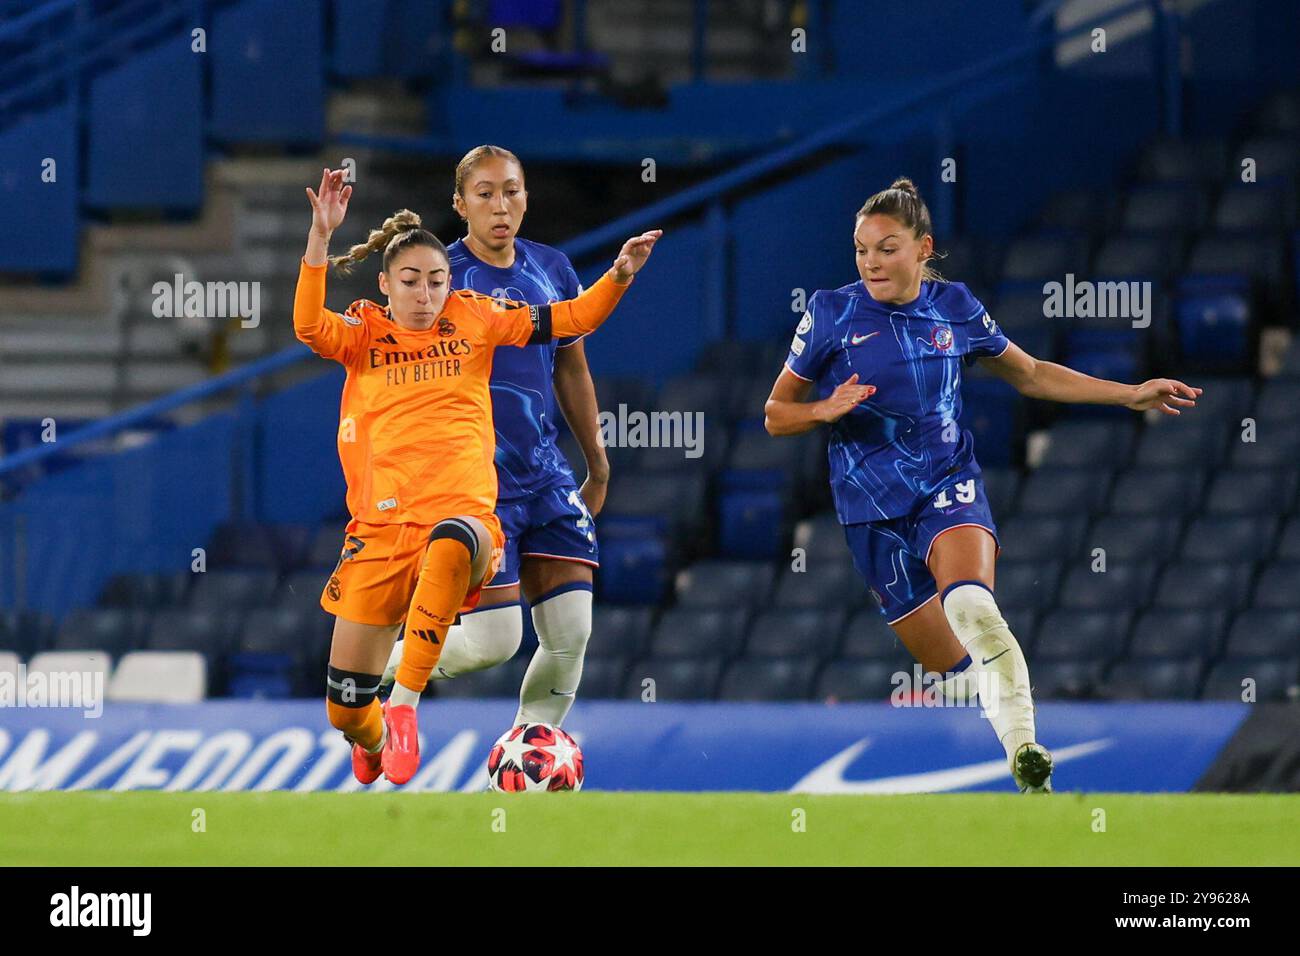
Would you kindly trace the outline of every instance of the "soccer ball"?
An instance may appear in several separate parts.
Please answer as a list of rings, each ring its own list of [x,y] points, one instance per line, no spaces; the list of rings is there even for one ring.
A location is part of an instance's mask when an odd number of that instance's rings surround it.
[[[497,792],[576,791],[580,789],[584,781],[583,755],[576,742],[567,732],[550,724],[534,722],[516,725],[499,738],[490,751],[487,764],[490,789]]]

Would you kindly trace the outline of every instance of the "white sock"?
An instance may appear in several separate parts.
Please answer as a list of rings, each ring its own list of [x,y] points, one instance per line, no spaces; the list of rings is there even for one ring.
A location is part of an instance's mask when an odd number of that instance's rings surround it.
[[[962,582],[950,587],[943,598],[943,609],[957,638],[972,659],[970,670],[976,670],[979,676],[981,703],[1003,746],[1010,763],[1017,749],[1024,743],[1035,740],[1034,711],[1028,669],[1022,650],[1001,614],[991,591],[978,582]]]
[[[412,690],[399,683],[394,681],[394,685],[389,697],[389,702],[390,706],[408,706],[417,707],[420,699],[420,691]]]
[[[461,622],[449,628],[438,663],[431,675],[431,680],[446,680],[494,666],[512,658],[520,646],[523,629],[520,605],[513,603],[474,611],[461,617]],[[403,644],[400,640],[395,644],[381,682],[385,684],[393,682],[401,657]]]
[[[541,722],[559,726],[571,708],[580,682],[585,651],[592,627],[592,592],[589,585],[555,594],[532,607],[532,615],[539,642],[522,683],[516,723]]]

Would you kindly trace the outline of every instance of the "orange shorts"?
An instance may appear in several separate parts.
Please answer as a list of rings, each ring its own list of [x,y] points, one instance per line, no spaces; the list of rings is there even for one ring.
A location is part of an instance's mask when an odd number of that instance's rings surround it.
[[[322,593],[321,606],[330,613],[358,623],[385,626],[400,624],[405,620],[414,593],[433,525],[415,524],[370,524],[353,519],[346,527],[342,554]],[[477,607],[483,585],[494,577],[504,553],[505,539],[501,525],[495,514],[469,516],[482,522],[490,531],[494,545],[487,570],[481,582],[469,590],[461,609],[462,613]]]

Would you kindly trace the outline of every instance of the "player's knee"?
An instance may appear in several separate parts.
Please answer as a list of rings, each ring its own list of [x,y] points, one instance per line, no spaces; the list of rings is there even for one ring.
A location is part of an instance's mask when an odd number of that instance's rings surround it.
[[[380,675],[354,672],[330,666],[327,670],[327,711],[331,725],[346,733],[359,727],[366,719],[371,703],[375,700],[380,684]]]
[[[471,656],[474,668],[479,669],[495,666],[512,658],[522,644],[523,626],[520,606],[516,603],[478,610],[462,616],[461,626],[466,642],[466,648]]]
[[[539,643],[550,653],[558,657],[580,658],[584,653],[592,628],[592,592],[590,584],[579,582],[561,587],[539,600],[531,609]]]
[[[481,545],[477,532],[469,522],[460,518],[449,518],[437,523],[429,534],[430,548],[438,547],[444,548],[450,553],[456,553],[455,543],[462,546],[471,563],[479,556]]]

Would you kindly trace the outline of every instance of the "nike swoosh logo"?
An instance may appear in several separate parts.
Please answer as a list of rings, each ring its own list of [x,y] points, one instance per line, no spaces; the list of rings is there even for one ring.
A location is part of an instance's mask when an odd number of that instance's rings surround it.
[[[875,331],[864,335],[853,335],[850,340],[851,341],[851,345],[856,346],[879,333],[879,331]]]
[[[982,660],[982,665],[987,665],[992,662],[1009,652],[1009,648],[991,658],[986,658]]]
[[[560,692],[554,689],[551,689],[550,694],[558,696],[574,696],[576,693],[576,691],[566,692]]]
[[[1011,780],[1006,758],[921,773],[858,781],[845,779],[844,772],[871,744],[871,738],[866,738],[853,744],[809,772],[792,787],[789,792],[857,794],[895,794],[940,792],[957,790],[999,780]],[[1062,763],[1087,756],[1109,748],[1115,744],[1114,739],[1104,738],[1053,750],[1053,765],[1058,768]]]

